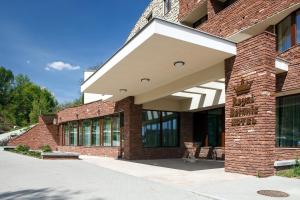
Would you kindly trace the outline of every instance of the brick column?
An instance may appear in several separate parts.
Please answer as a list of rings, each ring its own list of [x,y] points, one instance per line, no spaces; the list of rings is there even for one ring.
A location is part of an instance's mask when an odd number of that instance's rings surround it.
[[[123,111],[124,113],[124,137],[125,135],[124,144],[124,155],[125,159],[131,160],[134,159],[138,159],[140,156],[142,148],[141,136],[142,116],[142,106],[140,105],[135,105],[134,102],[134,97],[129,97],[124,99],[119,102],[117,102],[116,107],[118,111]]]
[[[267,176],[273,175],[274,171],[275,133],[276,120],[275,111],[276,102],[275,93],[275,55],[276,51],[275,44],[275,36],[269,32],[264,32],[238,44],[237,47],[237,55],[225,61],[226,87],[225,121],[226,125],[225,146],[225,170],[228,172],[234,172],[252,175]],[[235,89],[240,90],[241,93],[237,92]],[[244,79],[244,83],[240,82]]]

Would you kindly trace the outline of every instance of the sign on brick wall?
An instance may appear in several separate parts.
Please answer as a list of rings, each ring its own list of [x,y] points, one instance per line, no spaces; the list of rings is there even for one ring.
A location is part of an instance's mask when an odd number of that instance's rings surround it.
[[[232,107],[230,111],[230,116],[232,119],[231,126],[236,126],[255,125],[256,123],[255,115],[259,114],[258,113],[258,106],[254,106],[255,100],[255,98],[253,94],[249,95],[251,87],[253,83],[253,81],[246,81],[243,79],[241,79],[241,83],[238,85],[234,87],[234,89],[236,93],[236,97],[233,97],[232,102],[233,102]]]

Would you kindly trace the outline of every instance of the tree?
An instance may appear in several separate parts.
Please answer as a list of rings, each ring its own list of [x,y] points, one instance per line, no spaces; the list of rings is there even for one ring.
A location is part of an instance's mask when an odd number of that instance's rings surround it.
[[[32,123],[36,123],[38,121],[38,117],[41,115],[53,113],[54,112],[57,105],[57,102],[52,94],[46,89],[42,89],[38,92],[40,93],[38,97],[34,99],[34,100],[32,103],[32,109],[29,115],[31,124]]]
[[[22,75],[18,75],[15,79],[14,89],[12,93],[11,104],[12,102],[12,112],[14,113],[15,121],[16,126],[26,126],[30,124],[37,123],[39,114],[40,115],[46,114],[54,112],[57,105],[57,102],[55,98],[48,90],[37,85],[31,82],[28,76]]]
[[[58,111],[71,107],[83,105],[83,100],[84,102],[83,97],[84,99],[83,94],[81,94],[80,97],[70,102],[65,103],[61,104],[58,105],[56,111]]]
[[[13,126],[14,122],[14,117],[12,113],[11,112],[11,107],[9,103],[11,98],[12,89],[13,89],[14,76],[11,70],[8,70],[1,66],[0,69],[0,133],[6,131],[10,130]]]
[[[11,70],[7,70],[3,67],[1,65],[0,70],[0,106],[4,106],[8,104],[14,80],[14,76]]]

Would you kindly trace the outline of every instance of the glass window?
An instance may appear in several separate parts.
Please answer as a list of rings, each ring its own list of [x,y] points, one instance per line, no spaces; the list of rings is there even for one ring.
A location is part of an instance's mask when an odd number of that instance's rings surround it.
[[[70,145],[75,146],[77,146],[77,137],[78,123],[76,122],[71,122],[70,124],[69,122],[70,136]]]
[[[104,121],[103,131],[104,143],[103,142],[104,146],[111,146],[111,127],[112,129],[111,122],[112,122],[111,117],[106,117],[105,116]]]
[[[142,126],[142,140],[145,148],[146,147],[156,147],[160,146],[160,112],[156,111],[143,111],[142,116],[142,121],[143,119]]]
[[[215,110],[210,110],[207,112],[208,120],[207,119],[208,125],[208,146],[217,147],[223,146],[222,145],[222,135],[224,124],[224,120],[223,109],[213,109]]]
[[[297,95],[281,97],[277,98],[276,117],[276,145],[279,147],[300,147],[300,94]]]
[[[296,32],[297,37],[296,35],[297,39],[297,43],[300,43],[300,12],[299,10],[296,14],[296,28],[297,34]]]
[[[69,128],[68,124],[64,124],[63,126],[64,136],[64,145],[69,145]]]
[[[278,49],[281,53],[282,52],[286,50],[291,47],[292,43],[291,34],[291,16],[289,16],[277,25],[277,35]]]
[[[164,0],[164,14],[168,14],[170,12],[171,8],[171,0]]]
[[[120,146],[120,117],[118,116],[114,116],[113,119],[113,126],[112,124],[113,128],[113,146]]]
[[[152,20],[153,16],[152,12],[148,15],[147,20],[148,22]]]
[[[89,120],[84,120],[83,122],[83,126],[84,142],[84,146],[90,146],[91,144],[91,121]]]
[[[82,123],[78,123],[80,124],[79,129],[79,136],[78,145],[81,146],[83,145],[83,132]]]
[[[100,130],[99,123],[99,119],[96,119],[92,120],[92,145],[95,146],[100,146]]]
[[[163,146],[177,146],[178,144],[178,117],[177,115],[179,114],[172,112],[162,112],[162,121],[163,139]]]

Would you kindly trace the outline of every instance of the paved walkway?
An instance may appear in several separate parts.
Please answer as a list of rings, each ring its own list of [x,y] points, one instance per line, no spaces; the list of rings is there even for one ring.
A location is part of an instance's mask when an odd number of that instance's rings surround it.
[[[141,178],[114,171],[79,160],[67,161],[60,161],[42,160],[7,152],[0,151],[0,200],[39,200],[43,199],[58,200],[74,199],[87,200],[120,200],[124,199],[137,200],[206,200],[208,199],[192,192],[181,189],[168,185],[151,181]]]
[[[92,163],[98,166],[111,169],[123,173],[135,176],[169,185],[207,197],[211,199],[242,200],[260,200],[281,199],[283,198],[275,198],[265,197],[257,194],[257,191],[267,189],[284,191],[290,194],[290,197],[282,199],[291,200],[300,200],[300,180],[279,177],[259,178],[252,176],[248,176],[237,174],[224,172],[223,163],[212,161],[200,161],[196,163],[185,163],[180,159],[157,160],[139,161],[134,162],[115,160],[110,158],[106,158],[87,156],[81,156],[82,159],[87,162]]]

